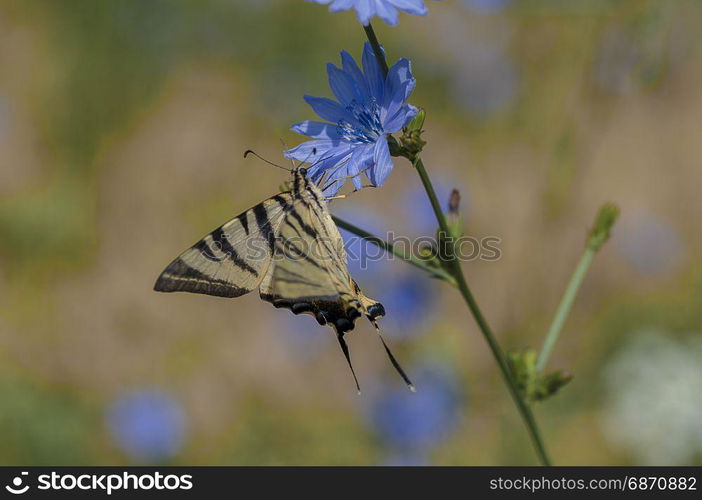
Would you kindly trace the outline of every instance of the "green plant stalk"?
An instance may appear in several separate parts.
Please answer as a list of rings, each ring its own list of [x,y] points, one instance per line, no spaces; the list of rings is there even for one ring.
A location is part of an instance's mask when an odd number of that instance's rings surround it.
[[[331,216],[337,226],[347,230],[391,253],[403,260],[447,282],[456,288],[456,282],[453,276],[441,268],[430,266],[426,261],[419,259],[396,248],[390,243],[336,216]]]
[[[550,465],[550,461],[537,424],[532,411],[520,392],[509,368],[506,357],[475,299],[468,285],[459,262],[453,253],[453,248],[451,247],[450,262],[451,271],[457,283],[458,288],[480,329],[497,363],[511,395],[526,426],[538,456],[543,465]],[[448,225],[432,184],[421,159],[417,158],[415,165],[434,210],[441,232],[447,235],[449,234]]]
[[[576,268],[564,292],[546,336],[537,360],[536,367],[537,374],[543,372],[546,365],[570,312],[578,292],[581,287],[595,256],[597,251],[588,245],[584,251]]]
[[[474,298],[466,281],[460,263],[455,257],[453,249],[449,244],[450,251],[448,262],[451,274],[454,278],[458,288],[489,346],[507,385],[510,393],[526,426],[540,461],[544,465],[550,465],[550,461],[537,424],[530,407],[523,398],[509,368],[506,357]],[[438,222],[440,231],[445,235],[451,235],[447,222],[433,186],[421,159],[418,155],[413,163],[419,175],[429,199]],[[379,43],[371,24],[369,24],[363,28],[381,66],[387,76],[388,67]]]

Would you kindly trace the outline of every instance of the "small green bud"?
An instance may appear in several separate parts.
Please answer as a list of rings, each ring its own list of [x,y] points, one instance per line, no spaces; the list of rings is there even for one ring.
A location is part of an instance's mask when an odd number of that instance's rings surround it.
[[[391,156],[397,157],[401,156],[405,156],[403,152],[402,148],[395,137],[391,135],[387,136],[388,145]]]
[[[459,215],[461,197],[459,190],[454,188],[451,193],[449,197],[448,208],[449,214],[454,215]]]
[[[531,399],[534,401],[541,401],[553,395],[564,386],[572,380],[572,375],[563,371],[556,371],[539,377],[538,383],[531,395]]]
[[[451,237],[457,240],[463,235],[463,224],[462,217],[460,213],[460,193],[457,189],[453,189],[449,197],[448,206],[447,221],[449,232]]]
[[[532,392],[535,376],[536,354],[533,349],[529,348],[519,351],[511,351],[508,355],[508,363],[518,389],[524,394],[528,396]]]
[[[519,351],[513,351],[508,354],[508,363],[514,380],[519,391],[531,402],[542,401],[553,395],[572,379],[572,375],[562,371],[558,371],[545,374],[538,373],[536,369],[537,355],[533,349],[530,348]]]
[[[431,260],[435,258],[437,253],[435,246],[426,244],[420,247],[418,251],[419,257],[423,260]]]
[[[405,126],[406,131],[412,132],[414,131],[421,132],[423,128],[426,116],[426,111],[422,108],[420,108],[416,116],[408,123],[406,127]]]
[[[402,131],[402,135],[400,140],[401,144],[401,155],[414,162],[423,149],[426,143],[421,136],[423,132],[422,126],[423,127],[426,115],[424,110],[420,109],[417,114]]]
[[[589,248],[595,251],[599,251],[602,246],[609,238],[611,234],[611,230],[619,215],[620,211],[617,205],[610,203],[606,203],[600,208],[596,217],[594,225],[590,232],[587,244]]]

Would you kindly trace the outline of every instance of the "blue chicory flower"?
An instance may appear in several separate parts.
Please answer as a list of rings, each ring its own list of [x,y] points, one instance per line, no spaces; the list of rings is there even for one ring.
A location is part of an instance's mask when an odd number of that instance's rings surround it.
[[[385,271],[387,270],[386,261],[387,253],[376,245],[343,228],[338,228],[344,242],[344,246],[347,256],[347,267],[351,275],[355,277],[362,288],[369,289],[369,293],[373,293],[383,284],[387,282],[388,277]],[[351,209],[340,202],[334,206],[334,214],[376,235],[385,235],[390,224],[384,216],[376,211],[356,205]]]
[[[400,131],[417,113],[417,108],[406,103],[415,86],[416,80],[412,75],[410,61],[402,58],[391,68],[385,77],[370,45],[365,43],[362,59],[363,72],[348,52],[341,51],[341,69],[329,62],[327,69],[330,87],[339,102],[330,99],[305,95],[305,100],[324,121],[304,121],[291,126],[292,131],[314,138],[285,152],[285,157],[312,164],[307,173],[313,181],[318,183],[324,178],[326,195],[334,195],[339,191],[347,178],[351,178],[356,190],[361,189],[362,183],[360,174],[364,172],[373,186],[381,186],[393,168],[386,135]]]
[[[371,397],[367,414],[369,422],[378,435],[389,448],[410,456],[419,456],[439,444],[453,432],[459,423],[459,412],[461,405],[461,395],[457,375],[449,365],[435,361],[424,362],[417,366],[410,366],[408,372],[416,384],[417,394],[413,393],[395,383],[385,386]]]
[[[436,284],[432,280],[428,280],[419,270],[407,269],[407,265],[401,275],[396,273],[390,276],[385,272],[386,281],[378,289],[374,297],[381,301],[387,313],[380,324],[386,337],[395,340],[406,340],[417,337],[427,332],[436,319],[436,307],[438,299],[438,290]]]
[[[155,463],[170,459],[177,455],[183,445],[186,423],[186,414],[179,401],[167,393],[151,389],[142,389],[128,392],[115,400],[109,409],[107,417],[108,428],[117,446],[133,461],[143,463]]]
[[[369,24],[371,19],[376,15],[385,21],[388,25],[393,26],[398,25],[399,10],[412,14],[424,16],[428,11],[424,4],[424,0],[307,0],[320,4],[330,4],[330,12],[338,12],[347,10],[354,8],[360,22],[365,26]]]

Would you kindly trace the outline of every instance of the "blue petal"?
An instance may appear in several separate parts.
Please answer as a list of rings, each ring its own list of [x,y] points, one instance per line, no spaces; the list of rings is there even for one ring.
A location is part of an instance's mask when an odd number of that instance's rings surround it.
[[[351,55],[347,51],[343,50],[341,53],[342,68],[352,77],[357,88],[361,91],[364,103],[368,101],[370,96],[370,91],[368,83],[361,70]]]
[[[291,130],[300,134],[319,139],[325,139],[340,140],[341,138],[339,135],[337,125],[324,122],[306,120],[302,122],[295,124],[291,127]]]
[[[347,121],[351,118],[348,112],[338,103],[330,99],[305,95],[304,99],[321,118],[333,123],[337,123],[340,121]]]
[[[353,149],[351,145],[347,143],[343,143],[336,147],[328,150],[314,162],[313,161],[308,169],[308,175],[317,181],[323,176],[328,174],[333,175],[333,170],[330,174],[329,170],[340,164],[352,153]]]
[[[362,60],[363,70],[368,83],[371,95],[376,99],[379,104],[382,102],[385,78],[383,74],[374,52],[370,44],[367,41],[364,45]]]
[[[353,7],[355,0],[334,0],[329,10],[332,12],[337,12],[345,10],[348,10]],[[326,0],[325,3],[329,3],[329,0]]]
[[[362,186],[362,182],[360,173],[372,164],[372,146],[366,145],[354,146],[351,150],[350,156],[348,155],[331,159],[326,166],[326,172],[327,176],[325,181],[324,192],[326,196],[330,193],[336,194],[341,188],[347,179],[350,177],[354,185],[355,189],[359,190]]]
[[[382,117],[383,121],[389,117],[393,117],[409,97],[414,89],[416,81],[411,72],[411,64],[409,60],[403,58],[390,68],[388,75],[385,81],[384,98],[382,104],[385,113]]]
[[[417,15],[426,15],[428,12],[423,0],[385,0],[386,2],[407,13]]]
[[[357,147],[354,151],[349,161],[349,165],[347,169],[349,175],[359,174],[368,168],[368,166],[372,164],[372,148],[367,145],[365,146]],[[360,190],[362,187],[362,180],[360,175],[355,175],[352,179],[352,181],[356,190]]]
[[[342,105],[347,106],[355,100],[358,101],[362,101],[363,97],[360,90],[355,84],[353,77],[348,73],[338,68],[333,63],[327,63],[327,71],[329,84],[332,91]]]
[[[334,196],[343,186],[347,177],[347,165],[352,151],[348,150],[347,152],[336,155],[327,159],[324,163],[319,165],[318,170],[314,170],[311,175],[314,181],[318,183],[326,196]]]
[[[373,160],[375,164],[369,172],[369,178],[374,186],[382,186],[385,180],[392,170],[393,166],[386,138],[385,136],[381,136],[373,148]]]
[[[362,189],[362,180],[360,176],[361,175],[357,175],[352,178],[352,182],[356,191],[358,191]]]
[[[362,25],[367,26],[370,22],[371,18],[376,14],[376,4],[375,0],[356,0],[355,4],[355,8],[358,20]]]
[[[386,120],[383,124],[384,131],[389,134],[397,132],[403,128],[409,121],[417,115],[418,109],[411,105],[405,103],[397,112],[394,116]]]
[[[283,155],[287,158],[303,162],[313,163],[327,156],[338,148],[343,147],[349,147],[344,143],[339,143],[339,141],[324,139],[319,139],[302,143],[294,148],[285,151]]]
[[[338,12],[348,10],[354,7],[358,19],[364,25],[368,25],[373,16],[379,16],[387,23],[392,26],[398,24],[398,9],[414,15],[426,15],[428,11],[424,4],[424,0],[307,0],[319,4],[331,4],[329,8],[330,12]]]
[[[399,20],[399,13],[395,7],[388,2],[381,1],[376,1],[376,7],[377,15],[382,19],[390,26],[394,26],[398,24]]]

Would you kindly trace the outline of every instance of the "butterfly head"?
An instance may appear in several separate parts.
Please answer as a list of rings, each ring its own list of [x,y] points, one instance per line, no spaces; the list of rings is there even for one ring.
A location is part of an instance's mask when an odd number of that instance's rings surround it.
[[[308,170],[304,167],[298,166],[292,171],[293,175],[293,193],[303,194],[307,188],[311,184],[307,176]]]

